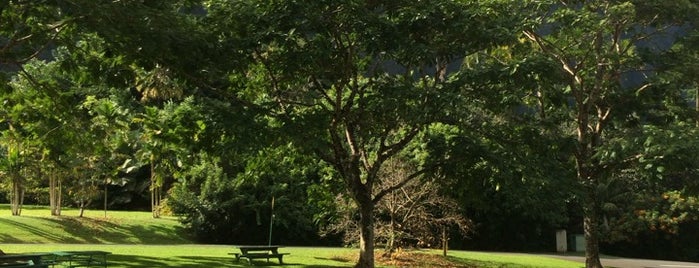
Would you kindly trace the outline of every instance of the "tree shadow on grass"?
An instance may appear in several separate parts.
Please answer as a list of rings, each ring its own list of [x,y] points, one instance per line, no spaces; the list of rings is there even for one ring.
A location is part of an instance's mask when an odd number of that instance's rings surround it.
[[[288,265],[294,265],[286,262],[282,265],[279,265],[276,261],[276,259],[267,262],[263,260],[259,261],[255,260],[252,266],[248,264],[248,262],[243,260],[236,262],[233,258],[227,257],[220,258],[218,257],[212,257],[190,256],[177,256],[175,257],[183,262],[194,263],[203,267],[272,267]],[[189,267],[199,267],[197,266],[186,266]]]
[[[0,218],[0,224],[18,228],[31,234],[41,238],[45,241],[51,243],[63,243],[70,244],[85,243],[98,244],[102,243],[123,244],[188,244],[192,242],[186,238],[180,235],[172,235],[185,233],[181,227],[176,226],[172,228],[168,228],[157,225],[147,226],[134,224],[126,225],[117,224],[111,221],[97,218],[64,216],[50,218],[46,217],[22,216],[21,220],[10,219],[6,218]],[[32,243],[26,239],[5,236],[0,236],[0,243]],[[25,218],[38,221],[40,225],[24,223]],[[48,228],[42,229],[35,226],[54,226],[62,232],[55,232],[53,228]]]
[[[61,227],[61,229],[65,232],[64,239],[72,238],[77,241],[58,241],[62,243],[88,243],[97,244],[101,242],[98,238],[101,229],[97,227],[100,223],[87,218],[79,218],[60,216],[62,217],[48,218],[38,218],[52,223]]]
[[[169,258],[157,257],[126,255],[120,255],[110,255],[109,260],[109,267],[183,267],[190,267],[194,268],[201,267],[229,267],[230,259],[222,257],[181,257],[177,256]]]
[[[32,234],[46,239],[52,241],[59,243],[79,243],[84,242],[74,237],[47,231],[36,227],[35,226],[11,219],[0,218],[0,223],[17,228],[19,228]],[[29,241],[22,240],[15,238],[12,240],[16,243],[29,242]],[[3,239],[1,241],[5,243],[9,243],[10,242]],[[25,218],[34,218],[29,216],[22,216]],[[40,220],[44,218],[36,218]]]
[[[229,257],[213,257],[191,256],[176,256],[169,258],[126,255],[109,255],[109,267],[170,267],[191,268],[230,267],[286,267],[284,266],[311,268],[345,268],[348,266],[316,265],[307,265],[296,263],[285,262],[284,264],[280,264],[271,260],[270,262],[262,261],[254,261],[252,266],[245,261],[235,262]]]
[[[0,233],[0,241],[2,241],[4,243],[20,243],[24,242],[24,241],[15,237],[2,233]]]
[[[109,255],[108,259],[108,263],[109,267],[187,267],[186,265],[180,266],[171,265],[173,261],[165,258],[158,258],[142,256],[124,255],[114,254],[116,255]]]
[[[125,228],[131,238],[136,238],[140,241],[134,241],[140,244],[188,244],[193,243],[188,239],[189,235],[182,226],[176,226],[172,229],[157,225],[132,225]],[[173,236],[173,232],[179,235]],[[119,243],[118,241],[113,243]]]
[[[315,259],[325,261],[332,261],[336,262],[345,263],[348,265],[336,265],[332,266],[326,265],[306,265],[302,267],[305,267],[311,268],[330,267],[346,267],[351,266],[350,261],[344,258],[338,257],[314,257]]]
[[[294,264],[289,264],[291,265],[295,265],[300,267],[309,268],[342,268],[353,267],[353,265],[312,265]]]

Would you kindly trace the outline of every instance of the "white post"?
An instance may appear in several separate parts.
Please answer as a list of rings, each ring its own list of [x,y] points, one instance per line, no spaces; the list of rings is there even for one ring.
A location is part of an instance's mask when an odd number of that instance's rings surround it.
[[[567,236],[566,231],[565,229],[561,229],[556,231],[556,249],[558,253],[566,253],[567,251]]]

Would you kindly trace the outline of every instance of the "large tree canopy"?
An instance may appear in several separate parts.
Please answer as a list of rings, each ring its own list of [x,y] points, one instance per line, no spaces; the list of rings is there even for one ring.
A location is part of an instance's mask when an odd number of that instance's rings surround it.
[[[297,1],[270,0],[34,1],[11,0],[0,3],[0,77],[3,106],[0,121],[3,181],[20,183],[35,175],[25,167],[45,165],[73,176],[76,187],[87,181],[91,187],[84,197],[94,198],[96,180],[108,187],[120,185],[152,190],[154,215],[160,205],[160,187],[171,185],[174,210],[188,213],[183,219],[204,236],[208,228],[225,230],[225,221],[259,226],[272,196],[281,200],[308,192],[338,190],[351,198],[359,212],[360,267],[374,267],[374,214],[383,198],[421,177],[455,190],[451,196],[477,208],[476,215],[498,209],[497,217],[508,217],[513,211],[553,226],[566,220],[563,209],[580,205],[584,212],[589,267],[599,267],[598,238],[623,236],[607,227],[642,228],[628,220],[643,204],[662,212],[664,205],[651,202],[659,195],[676,201],[696,173],[694,114],[687,109],[689,88],[697,86],[690,72],[695,67],[693,1],[614,1],[412,0],[380,1],[341,0]],[[409,167],[399,180],[389,180],[389,163],[399,161]],[[289,217],[309,218],[309,211],[290,212],[277,224],[300,229]],[[305,203],[298,201],[289,206],[299,210]],[[334,195],[313,193],[320,199]],[[231,235],[242,235],[238,228]]]
[[[376,192],[374,185],[384,178],[379,175],[385,162],[400,154],[416,154],[405,150],[409,144],[420,141],[431,124],[446,120],[452,107],[467,103],[458,92],[458,83],[449,79],[451,71],[458,69],[460,58],[511,38],[505,7],[494,1],[436,1],[432,2],[400,1],[315,1],[311,2],[269,1],[254,3],[245,1],[213,2],[207,7],[211,17],[222,23],[216,28],[223,44],[244,44],[250,62],[243,73],[231,72],[231,78],[239,97],[266,109],[271,122],[280,128],[286,136],[333,167],[339,180],[359,207],[360,251],[359,267],[373,267],[374,257],[374,207],[384,196],[405,184],[430,167],[423,166],[400,182]]]

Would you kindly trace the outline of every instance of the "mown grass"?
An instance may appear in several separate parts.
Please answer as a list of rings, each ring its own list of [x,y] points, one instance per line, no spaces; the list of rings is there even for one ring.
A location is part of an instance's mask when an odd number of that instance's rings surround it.
[[[192,244],[191,240],[182,229],[181,225],[175,218],[167,217],[153,219],[150,212],[107,211],[106,218],[104,211],[86,210],[83,217],[78,217],[80,211],[68,208],[63,210],[60,217],[52,216],[46,207],[34,206],[24,206],[21,217],[12,217],[8,205],[0,205],[0,243],[61,243],[76,244],[81,243],[100,244],[104,243],[109,244]]]
[[[472,264],[476,267],[520,268],[527,267],[550,268],[575,267],[583,267],[582,263],[573,262],[564,260],[525,254],[493,253],[474,252],[462,251],[451,251],[449,258],[457,262],[464,262]]]
[[[0,249],[8,253],[47,252],[73,250],[100,250],[112,252],[109,258],[109,267],[249,267],[246,263],[234,263],[232,258],[228,253],[237,251],[233,245],[209,245],[193,244],[180,224],[173,218],[152,219],[150,212],[108,211],[106,217],[103,211],[87,211],[82,218],[77,217],[78,211],[74,209],[65,209],[60,217],[50,216],[47,207],[25,206],[21,217],[10,216],[9,206],[0,204]],[[520,268],[548,267],[565,268],[577,268],[583,266],[579,263],[531,255],[487,253],[460,251],[450,251],[449,256],[445,258],[440,255],[442,251],[422,250],[414,250],[401,252],[389,258],[382,258],[380,250],[377,254],[377,267],[451,267]],[[279,251],[292,254],[284,257],[285,267],[352,267],[357,258],[358,250],[351,248],[285,247]],[[256,262],[257,266],[279,266],[276,260],[261,260]]]

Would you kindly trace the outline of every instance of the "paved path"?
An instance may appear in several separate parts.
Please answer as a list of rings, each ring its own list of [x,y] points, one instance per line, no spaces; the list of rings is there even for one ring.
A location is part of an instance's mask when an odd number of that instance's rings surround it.
[[[603,257],[601,261],[603,266],[607,267],[624,268],[699,268],[699,263],[682,262],[657,260],[635,259],[616,257]],[[574,261],[585,263],[585,257],[574,256],[548,255],[550,257]]]

